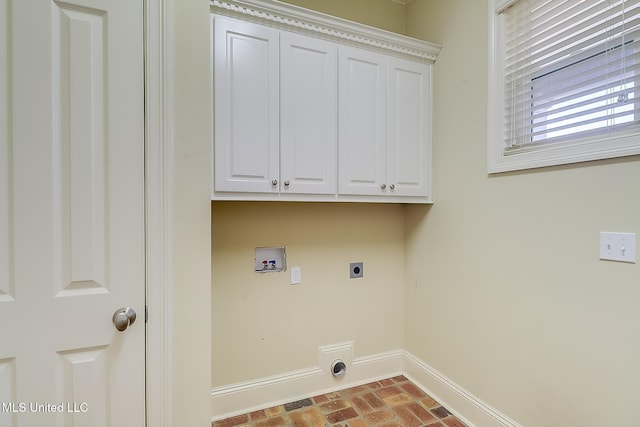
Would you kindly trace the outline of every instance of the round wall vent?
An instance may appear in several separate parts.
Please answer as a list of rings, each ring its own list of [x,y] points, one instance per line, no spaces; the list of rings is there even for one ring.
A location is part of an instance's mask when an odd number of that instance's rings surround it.
[[[346,365],[342,360],[338,359],[332,363],[331,368],[331,372],[334,377],[340,377],[345,375],[346,373]]]

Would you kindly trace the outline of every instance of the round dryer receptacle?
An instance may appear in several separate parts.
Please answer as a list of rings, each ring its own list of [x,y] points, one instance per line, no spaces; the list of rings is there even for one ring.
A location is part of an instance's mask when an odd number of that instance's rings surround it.
[[[346,365],[343,360],[337,359],[332,363],[331,368],[331,374],[335,377],[341,377],[345,375],[346,373]]]

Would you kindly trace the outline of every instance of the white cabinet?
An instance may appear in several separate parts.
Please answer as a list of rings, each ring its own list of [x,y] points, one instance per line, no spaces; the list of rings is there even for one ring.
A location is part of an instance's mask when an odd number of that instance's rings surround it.
[[[398,196],[408,196],[431,197],[430,173],[431,163],[431,67],[426,64],[393,57],[389,57],[387,70],[387,148],[386,191]]]
[[[350,47],[340,47],[340,84],[339,117],[340,126],[339,149],[339,194],[350,195],[406,196],[426,197],[430,195],[429,171],[430,161],[430,69],[428,65]]]
[[[214,187],[215,191],[268,193],[278,191],[279,162],[279,31],[246,22],[215,16],[214,32]]]
[[[289,194],[335,194],[337,178],[336,168],[337,118],[337,46],[333,43],[237,20],[215,16],[214,46],[214,93],[215,99],[214,192],[284,193]]]
[[[337,183],[337,162],[336,158],[337,144],[337,44],[292,33],[283,32],[280,39],[281,49],[280,55],[281,63],[281,93],[280,102],[281,116],[280,127],[281,191],[287,193],[332,195],[336,193]]]
[[[339,56],[339,120],[340,124],[339,141],[339,193],[346,195],[381,195],[386,181],[386,86],[387,68],[385,55],[366,50],[341,45]]]
[[[430,167],[431,163],[431,66],[440,50],[439,46],[287,5],[270,5],[258,0],[216,0],[212,5],[211,31],[213,87],[213,200],[270,200],[431,203]]]

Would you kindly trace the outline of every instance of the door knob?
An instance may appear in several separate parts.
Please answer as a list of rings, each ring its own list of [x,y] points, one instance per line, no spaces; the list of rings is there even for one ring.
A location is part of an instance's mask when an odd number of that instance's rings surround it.
[[[129,326],[135,322],[136,318],[136,314],[135,310],[129,307],[122,307],[114,312],[112,320],[114,325],[117,330],[121,332],[126,330]]]

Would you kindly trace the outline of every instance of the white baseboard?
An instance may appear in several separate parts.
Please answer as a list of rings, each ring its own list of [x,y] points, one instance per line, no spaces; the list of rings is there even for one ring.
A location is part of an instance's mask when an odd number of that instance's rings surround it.
[[[403,351],[404,360],[403,367],[403,374],[414,383],[468,425],[483,427],[522,427],[521,425],[500,412],[441,373],[409,352]]]
[[[247,382],[213,388],[211,395],[211,412],[213,421],[331,392],[402,374],[447,408],[469,426],[494,427],[523,427],[466,390],[429,365],[404,350],[398,350],[355,359],[347,369],[347,373],[344,377],[336,378],[318,367],[300,370]]]
[[[365,357],[353,359],[344,376],[337,378],[333,377],[328,370],[324,371],[318,367],[300,370],[247,382],[214,388],[211,393],[212,420],[217,420],[241,414],[327,393],[338,390],[355,386],[401,374],[403,361],[403,351],[393,351]]]

